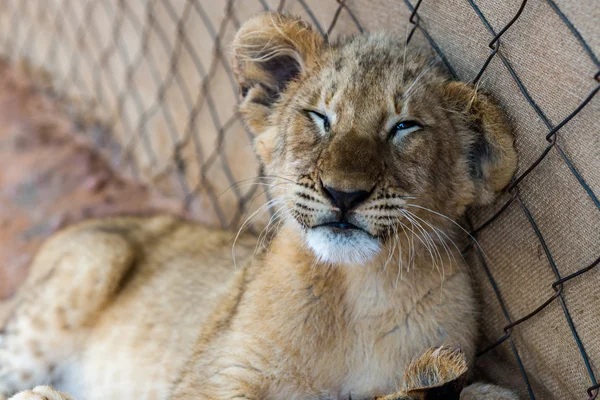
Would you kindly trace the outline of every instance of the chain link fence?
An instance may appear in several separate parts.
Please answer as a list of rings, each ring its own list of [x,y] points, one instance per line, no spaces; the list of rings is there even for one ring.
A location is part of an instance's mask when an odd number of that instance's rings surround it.
[[[236,111],[238,92],[230,67],[228,45],[242,22],[259,11],[278,10],[301,15],[330,40],[343,35],[386,28],[413,45],[429,47],[455,78],[477,83],[493,93],[505,107],[516,130],[520,167],[502,202],[493,209],[473,211],[466,222],[474,240],[464,251],[481,286],[484,330],[479,364],[489,377],[517,387],[530,398],[598,398],[599,386],[596,376],[600,359],[599,277],[600,251],[600,110],[596,96],[600,88],[600,62],[594,51],[600,47],[600,6],[592,0],[587,2],[543,0],[464,1],[414,0],[376,1],[242,0],[48,0],[41,2],[0,0],[0,52],[4,56],[45,70],[32,73],[38,77],[40,91],[64,104],[64,110],[80,123],[84,135],[122,174],[147,183],[166,196],[181,199],[182,208],[203,221],[227,227],[239,227],[245,215],[264,204],[265,194],[249,182],[260,172],[251,150],[252,135],[245,130]],[[517,372],[520,379],[509,381],[486,360],[492,352],[510,372]]]

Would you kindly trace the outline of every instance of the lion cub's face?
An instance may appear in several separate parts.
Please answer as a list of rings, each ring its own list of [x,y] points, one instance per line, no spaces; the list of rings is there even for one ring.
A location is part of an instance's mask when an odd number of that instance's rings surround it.
[[[510,130],[497,106],[485,95],[463,83],[451,82],[441,68],[429,58],[404,49],[402,41],[382,35],[357,36],[333,45],[327,44],[302,21],[275,14],[265,14],[248,21],[238,33],[234,45],[234,67],[244,99],[240,109],[247,123],[257,136],[255,146],[267,174],[272,177],[273,194],[281,208],[279,213],[302,228],[308,245],[320,259],[328,262],[352,264],[365,262],[379,252],[384,245],[403,236],[435,234],[435,228],[446,229],[448,221],[440,215],[456,220],[469,205],[487,203],[507,184],[515,169],[515,157]]]

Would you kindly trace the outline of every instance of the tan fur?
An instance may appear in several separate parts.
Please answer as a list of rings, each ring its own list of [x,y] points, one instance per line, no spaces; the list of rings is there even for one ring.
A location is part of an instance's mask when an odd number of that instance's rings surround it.
[[[449,397],[460,393],[465,383],[467,371],[467,364],[464,356],[459,350],[446,347],[441,347],[437,348],[432,348],[416,359],[411,362],[405,371],[403,387],[400,393],[377,398],[377,400],[425,400],[435,398],[440,398]],[[435,394],[433,393],[437,389],[439,393]]]
[[[459,396],[464,368],[473,359],[476,335],[476,311],[469,277],[457,248],[452,245],[455,222],[471,206],[489,203],[511,178],[516,161],[510,130],[499,108],[488,96],[463,83],[451,82],[442,69],[428,58],[403,47],[400,41],[380,34],[354,37],[330,46],[305,23],[296,18],[265,13],[244,24],[234,42],[234,69],[244,98],[239,110],[256,136],[256,151],[264,165],[275,211],[272,228],[278,231],[266,250],[254,251],[252,238],[242,235],[236,242],[238,271],[234,270],[230,254],[233,235],[167,217],[106,219],[84,223],[54,236],[37,255],[29,279],[17,296],[1,337],[0,364],[0,392],[6,395],[51,381],[78,399],[375,399],[432,399],[432,388],[455,381],[453,396]],[[463,399],[516,399],[512,393],[491,386],[477,385],[464,389]],[[367,193],[345,210],[332,201],[330,191]],[[400,122],[417,120],[422,127],[401,135],[390,130]],[[427,373],[435,377],[431,386],[414,387]],[[327,115],[331,124],[327,130],[312,111]],[[437,349],[442,345],[461,348],[463,354]],[[15,399],[38,399],[35,393],[24,392]],[[356,228],[321,226],[342,221]]]
[[[55,390],[51,387],[47,386],[39,386],[31,390],[23,391],[16,395],[11,398],[11,400],[69,400],[71,399],[69,395],[65,393]]]

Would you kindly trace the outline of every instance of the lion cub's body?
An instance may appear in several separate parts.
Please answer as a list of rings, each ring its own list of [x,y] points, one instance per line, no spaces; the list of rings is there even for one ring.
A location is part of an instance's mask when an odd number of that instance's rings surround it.
[[[230,257],[233,235],[165,217],[92,221],[67,230],[49,241],[37,257],[5,327],[0,354],[0,394],[6,395],[51,381],[81,400],[120,399],[192,400],[259,399],[369,399],[396,393],[384,399],[457,399],[465,379],[442,386],[426,372],[419,388],[401,388],[408,363],[434,346],[459,346],[468,361],[473,359],[476,331],[473,291],[452,234],[456,223],[468,207],[490,203],[508,183],[517,165],[512,135],[500,109],[487,95],[466,84],[452,81],[439,65],[419,53],[408,52],[396,39],[383,35],[364,35],[330,44],[299,19],[265,13],[246,22],[235,38],[233,68],[242,91],[241,114],[256,136],[255,149],[265,171],[278,231],[267,249],[255,255],[251,237],[238,239],[237,272]],[[462,399],[511,399],[512,395],[488,387],[470,386],[461,393]],[[17,395],[16,399],[42,399],[42,389]],[[64,399],[65,395],[55,392],[47,398]]]
[[[17,298],[17,318],[8,321],[3,344],[9,349],[18,348],[10,359],[3,359],[3,367],[18,367],[9,378],[3,377],[6,393],[49,381],[77,399],[168,399],[173,390],[175,399],[230,399],[247,385],[261,379],[264,390],[258,398],[286,399],[301,398],[361,398],[395,391],[410,360],[430,347],[448,343],[472,344],[476,327],[470,302],[471,290],[466,273],[446,270],[443,287],[439,272],[423,264],[396,282],[396,269],[391,266],[386,271],[356,268],[348,269],[317,264],[294,230],[277,236],[269,252],[257,256],[244,268],[234,269],[231,257],[232,233],[211,230],[166,216],[145,219],[127,218],[87,222],[58,234],[43,247],[33,264],[30,277]],[[254,252],[252,237],[241,237],[236,244],[237,260],[241,262]],[[466,354],[472,354],[473,347],[465,347]],[[261,370],[260,379],[251,372]]]

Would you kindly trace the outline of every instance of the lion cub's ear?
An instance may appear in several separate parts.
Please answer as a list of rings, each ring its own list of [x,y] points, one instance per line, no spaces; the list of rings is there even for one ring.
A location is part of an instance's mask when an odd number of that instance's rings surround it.
[[[490,96],[478,90],[472,85],[461,82],[450,82],[446,85],[444,94],[447,108],[459,114],[464,120],[469,130],[467,141],[467,156],[471,177],[475,183],[476,193],[475,204],[482,205],[487,204],[494,200],[497,194],[507,186],[516,170],[517,158],[514,146],[512,129],[506,120],[502,109],[492,100]]]
[[[233,68],[243,99],[240,109],[247,124],[255,134],[260,134],[266,127],[267,118],[273,104],[291,80],[295,79],[304,71],[315,65],[324,45],[324,40],[320,35],[312,30],[308,24],[300,19],[276,13],[265,13],[252,18],[245,23],[237,33],[233,42]]]

